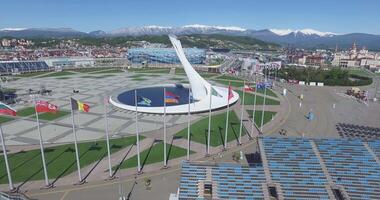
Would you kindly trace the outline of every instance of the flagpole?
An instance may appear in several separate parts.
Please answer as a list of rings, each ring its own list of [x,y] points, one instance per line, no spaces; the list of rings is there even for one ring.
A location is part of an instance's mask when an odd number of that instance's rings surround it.
[[[10,191],[13,191],[14,189],[13,183],[12,181],[11,172],[9,166],[8,160],[7,151],[5,144],[5,139],[3,133],[2,127],[0,124],[0,134],[2,146],[3,152],[6,168],[8,178],[8,182]]]
[[[135,88],[135,120],[136,136],[137,153],[138,167],[138,174],[141,174],[140,156],[140,146],[139,141],[138,120],[137,102],[137,91]]]
[[[225,134],[224,149],[222,150],[226,150],[227,149],[227,145],[228,139],[227,140],[228,134],[228,129],[229,113],[229,106],[230,108],[229,104],[230,86],[230,81],[229,83],[227,95],[227,110],[226,119]]]
[[[187,126],[188,124],[187,138],[188,142],[187,143],[187,159],[189,162],[190,158],[190,119],[191,121],[190,116],[190,107],[191,99],[190,94],[191,96],[190,90],[190,86],[188,89],[188,122]]]
[[[212,102],[212,87],[210,84],[210,92],[209,96],[210,94],[209,105],[209,119],[208,130],[207,141],[206,152],[207,150],[206,155],[207,156],[211,155],[210,154],[209,147],[210,149],[210,142],[211,126],[211,118]]]
[[[252,127],[251,134],[253,134],[256,123],[255,122],[256,103],[256,96],[258,87],[257,86],[257,74],[255,71],[255,78],[254,82],[255,86],[254,97],[253,109],[252,120]]]
[[[265,75],[266,77],[266,72],[264,72],[264,94],[263,107],[261,119],[260,131],[262,134],[263,127],[264,115],[265,111],[266,97],[267,88],[266,86],[266,82]]]
[[[78,173],[79,183],[82,183],[83,182],[81,174],[79,158],[78,148],[77,141],[77,136],[75,128],[74,111],[72,106],[72,101],[70,100],[71,109],[72,125],[74,138],[74,142],[76,158]]]
[[[39,136],[40,148],[42,160],[43,167],[45,179],[45,185],[46,187],[50,187],[50,183],[49,182],[47,168],[46,164],[44,151],[43,140],[40,127],[39,116],[37,110],[36,100],[34,96],[33,98],[34,102],[34,106],[36,118],[37,125]]]
[[[163,143],[164,147],[164,168],[168,167],[167,166],[167,161],[166,146],[166,89],[164,86],[164,109],[163,124],[164,128],[163,126],[164,136],[163,134],[164,140],[164,145]]]
[[[241,145],[241,139],[243,124],[242,125],[243,121],[244,108],[245,94],[245,79],[243,82],[243,91],[242,100],[241,113],[240,122],[239,137],[239,145]]]
[[[113,175],[111,161],[110,144],[109,139],[109,135],[108,118],[108,106],[107,101],[108,103],[108,97],[105,102],[104,100],[104,108],[105,124],[105,131],[106,137],[107,149],[108,157],[109,173],[109,178],[112,178]]]

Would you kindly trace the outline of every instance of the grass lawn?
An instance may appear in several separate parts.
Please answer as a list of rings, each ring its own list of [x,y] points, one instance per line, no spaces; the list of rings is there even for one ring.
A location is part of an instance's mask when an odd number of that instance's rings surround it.
[[[361,76],[366,77],[371,77],[369,78],[373,77],[373,74],[370,73],[363,69],[348,69],[349,74]]]
[[[253,105],[254,101],[254,94],[249,93],[245,93],[244,101],[244,105]],[[280,102],[278,100],[274,100],[269,98],[266,98],[265,106],[266,105],[280,105]],[[262,105],[264,100],[264,97],[257,95],[256,96],[256,105]],[[240,98],[242,98],[243,92],[239,90],[234,90],[239,94]]]
[[[44,178],[41,157],[39,149],[33,150],[15,153],[9,155],[9,159],[11,171],[14,182],[23,182],[31,180],[40,180]],[[77,167],[76,165],[74,144],[68,144],[47,148],[45,150],[45,156],[48,169],[48,174],[50,179],[56,179],[76,171]],[[79,143],[78,145],[81,167],[84,167],[106,156],[107,155],[106,144],[107,143],[103,140],[96,142],[91,142]],[[114,153],[122,149],[135,143],[137,137],[133,136],[123,138],[110,140],[111,148],[111,153]],[[8,183],[3,156],[0,157],[0,183],[3,184]],[[84,176],[87,174],[81,174]]]
[[[100,67],[97,67],[93,68],[87,68],[73,69],[69,71],[73,71],[83,73],[91,73],[101,71],[112,70],[116,68],[108,68]]]
[[[231,80],[239,81],[243,81],[243,80],[237,77],[230,76],[226,75],[223,75],[216,78],[216,79]]]
[[[180,81],[184,80],[184,78],[178,77],[175,77],[173,78],[170,79],[176,81]]]
[[[2,116],[0,116],[0,124],[2,124],[6,122],[8,122],[14,120],[13,118]]]
[[[210,145],[215,147],[224,144],[225,129],[226,119],[226,112],[221,114],[213,115],[211,119],[211,128]],[[206,117],[201,120],[191,125],[191,141],[193,141],[204,144],[207,144],[208,124],[208,117]],[[239,136],[240,122],[234,111],[230,111],[229,118],[228,135],[227,137],[228,141],[236,140],[237,142]],[[181,137],[187,139],[187,127],[176,134],[176,136]],[[246,134],[246,131],[243,126],[242,136]]]
[[[79,77],[81,78],[96,78],[96,76],[91,76],[88,75],[84,76]]]
[[[56,79],[66,80],[67,79],[71,79],[71,77],[56,77]]]
[[[41,76],[38,77],[40,78],[51,77],[55,77],[64,76],[76,74],[74,72],[66,71],[62,71],[60,72],[55,72]]]
[[[278,98],[276,97],[278,97],[272,90],[267,88],[266,95],[274,97]],[[263,89],[258,89],[257,92],[263,94],[265,93],[265,90]]]
[[[200,73],[200,76],[206,79],[211,78],[219,74],[211,73]]]
[[[143,74],[135,74],[131,76],[128,77],[131,78],[137,78],[144,77],[147,75]]]
[[[70,114],[70,111],[60,110],[56,113],[40,113],[39,115],[39,119],[43,120],[50,121],[57,119]],[[35,118],[35,116],[32,117]]]
[[[114,73],[119,73],[124,72],[123,70],[119,69],[104,69],[102,70],[95,71],[93,72],[89,72],[89,74],[99,74]]]
[[[32,72],[30,73],[25,73],[17,75],[15,76],[18,77],[24,78],[29,77],[34,77],[35,76],[45,74],[50,72]]]
[[[140,152],[140,163],[143,168],[146,165],[154,163],[161,162],[163,163],[163,157],[164,147],[163,142],[158,142],[160,143],[156,143],[148,149],[144,150],[145,151]],[[169,160],[185,156],[187,154],[187,150],[183,148],[176,146],[168,144],[166,145],[167,151],[167,155],[168,160]],[[137,165],[137,155],[134,156],[126,160],[121,164],[120,168],[129,168],[136,167]],[[195,153],[191,151],[190,153]]]
[[[273,115],[273,117],[278,113],[270,111],[265,111],[264,114],[264,120],[263,124],[265,125],[267,122],[271,121]],[[256,110],[255,113],[255,119],[254,119],[257,126],[260,127],[261,127],[262,111],[263,110]],[[247,110],[247,111],[249,114],[249,118],[252,118],[253,112],[253,110]]]
[[[33,107],[28,107],[18,110],[17,111],[17,116],[19,116],[24,117],[29,116],[33,114],[35,114],[35,108]]]
[[[231,81],[225,80],[213,79],[213,81],[224,85],[227,86],[230,84],[232,87],[243,87],[243,81]]]
[[[148,80],[148,79],[140,77],[141,78],[132,78],[133,81],[143,81]]]
[[[160,69],[158,70],[154,70],[140,71],[135,73],[144,73],[159,74],[169,74],[170,69]]]

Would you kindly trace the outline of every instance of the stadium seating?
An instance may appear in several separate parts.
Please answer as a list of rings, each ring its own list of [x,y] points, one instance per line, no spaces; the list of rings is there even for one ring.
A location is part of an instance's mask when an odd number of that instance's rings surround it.
[[[277,193],[285,199],[330,199],[331,195],[342,195],[352,199],[380,199],[380,165],[371,152],[371,149],[379,159],[380,153],[380,139],[367,142],[359,139],[312,139],[296,138],[262,137],[260,143],[265,155],[264,163],[252,164],[251,167],[234,164],[197,163],[183,162],[179,194],[179,199],[202,199],[200,180],[211,180],[216,186],[212,196],[221,199],[262,199],[265,195],[267,186],[275,184],[278,188]],[[265,173],[270,173],[270,180],[266,180]],[[211,169],[211,175],[207,174]]]
[[[198,187],[198,181],[206,179],[206,168],[211,168],[211,180],[216,183],[216,193],[218,199],[263,199],[262,185],[265,181],[262,165],[255,165],[250,167],[246,166],[242,166],[235,164],[225,164],[227,163],[212,165],[205,165],[196,163],[182,162],[182,173],[181,177],[179,199],[203,199],[198,197],[199,188]]]
[[[351,199],[375,199],[380,197],[380,166],[364,146],[361,140],[349,140],[327,139],[321,139],[317,140],[314,140],[318,147],[321,156],[327,168],[330,175],[336,184],[344,186]]]
[[[266,137],[262,139],[268,163],[269,169],[271,173],[272,181],[280,183],[283,193],[285,199],[328,199],[328,195],[326,189],[327,182],[318,160],[308,139],[294,138],[290,139],[286,138],[278,138]]]
[[[50,69],[49,68],[47,64],[45,62],[41,61],[16,61],[12,62],[6,61],[8,62],[0,62],[0,73],[3,74],[21,73],[30,72],[46,71]]]
[[[380,140],[378,140],[374,141],[368,142],[369,145],[374,152],[376,156],[380,159]]]
[[[336,128],[339,134],[342,138],[356,138],[366,140],[380,139],[380,128],[376,128],[365,126],[351,124],[343,123],[338,123],[336,126]]]

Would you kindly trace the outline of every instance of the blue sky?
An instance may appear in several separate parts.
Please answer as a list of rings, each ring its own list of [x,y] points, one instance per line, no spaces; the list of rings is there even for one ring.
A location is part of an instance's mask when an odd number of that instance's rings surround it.
[[[265,0],[261,1],[249,0],[143,0],[38,0],[6,0],[1,2],[0,23],[0,28],[17,27],[68,27],[83,31],[103,30],[108,31],[126,27],[133,27],[146,25],[179,26],[190,24],[200,24],[213,25],[236,26],[252,29],[277,28],[285,29],[286,28],[295,29],[312,28],[318,30],[340,33],[363,32],[367,33],[380,34],[380,0]]]

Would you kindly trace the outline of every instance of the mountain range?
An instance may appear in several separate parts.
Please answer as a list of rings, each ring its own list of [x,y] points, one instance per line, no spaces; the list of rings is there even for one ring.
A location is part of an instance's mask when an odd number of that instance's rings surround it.
[[[234,36],[246,36],[269,42],[277,43],[284,46],[289,45],[302,48],[334,48],[337,46],[340,48],[349,48],[354,41],[360,46],[364,46],[371,50],[380,51],[380,35],[369,34],[365,33],[360,33],[338,34],[330,32],[323,32],[311,29],[294,30],[288,29],[271,29],[255,30],[232,26],[212,26],[196,24],[179,27],[157,26],[156,25],[137,27],[132,27],[114,30],[109,32],[99,30],[86,33],[69,28],[10,28],[0,29],[0,37],[28,37],[32,38],[43,37],[43,38],[50,37],[104,37],[131,36],[154,35],[162,35],[173,34],[180,35],[203,34],[216,34]]]

